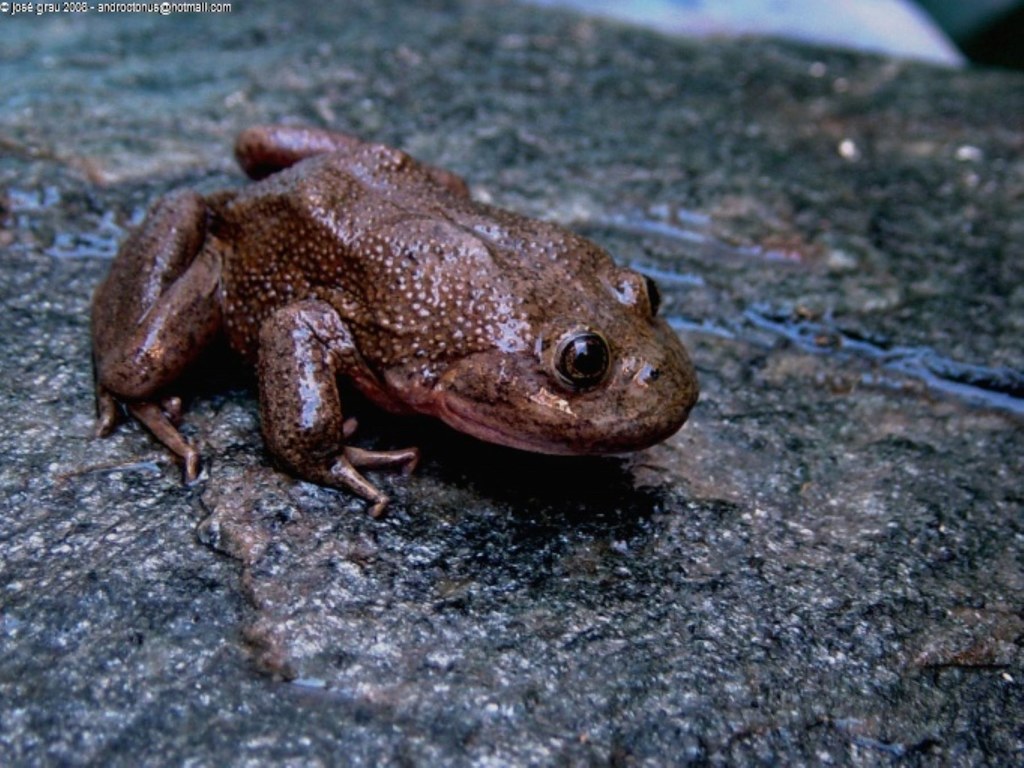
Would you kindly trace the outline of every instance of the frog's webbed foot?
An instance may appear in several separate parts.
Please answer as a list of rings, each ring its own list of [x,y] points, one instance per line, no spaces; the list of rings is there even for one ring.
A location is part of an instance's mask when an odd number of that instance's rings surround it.
[[[260,336],[258,376],[260,393],[261,424],[268,449],[299,476],[316,483],[347,489],[370,502],[370,514],[377,518],[389,503],[389,497],[361,474],[360,469],[402,468],[405,473],[411,472],[419,460],[417,448],[386,451],[372,451],[343,444],[356,430],[356,421],[343,417],[337,381],[339,375],[358,375],[361,363],[350,334],[334,308],[324,301],[306,300],[278,309],[263,325]]]

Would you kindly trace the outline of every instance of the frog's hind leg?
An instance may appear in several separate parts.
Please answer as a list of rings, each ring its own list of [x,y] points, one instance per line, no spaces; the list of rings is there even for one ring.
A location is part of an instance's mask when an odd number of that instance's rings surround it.
[[[266,125],[250,127],[238,135],[235,145],[236,161],[249,177],[258,180],[289,167],[306,158],[333,152],[355,153],[369,144],[349,134],[307,127]],[[459,197],[469,198],[469,189],[464,179],[451,171],[421,163],[416,164],[436,183]]]
[[[346,134],[308,127],[266,125],[252,127],[241,132],[235,142],[235,156],[238,163],[250,178],[261,179],[309,157],[336,151],[354,151],[365,144],[357,138]]]
[[[349,332],[333,307],[322,301],[306,300],[278,309],[261,327],[258,372],[261,424],[268,449],[299,476],[320,484],[346,488],[370,502],[370,515],[379,516],[389,502],[389,498],[359,472],[359,468],[401,468],[408,473],[415,467],[420,453],[414,448],[391,451],[371,451],[343,444],[355,429],[354,419],[344,419],[337,380],[340,374],[358,379],[365,371]]]
[[[180,399],[165,392],[211,342],[221,327],[218,258],[203,248],[207,213],[205,202],[197,193],[185,191],[158,200],[140,227],[125,241],[114,260],[109,275],[95,293],[92,310],[92,329],[97,401],[97,434],[107,435],[116,424],[120,404],[185,462],[186,477],[193,480],[198,471],[199,454],[179,433],[176,426],[182,408]]]

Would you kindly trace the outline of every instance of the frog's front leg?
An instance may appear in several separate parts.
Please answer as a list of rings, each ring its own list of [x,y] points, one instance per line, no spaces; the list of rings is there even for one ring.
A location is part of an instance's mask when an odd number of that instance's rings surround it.
[[[106,436],[116,424],[119,402],[166,446],[184,460],[186,477],[191,480],[198,476],[199,454],[181,435],[174,424],[180,415],[180,400],[167,391],[218,333],[221,321],[219,296],[220,269],[218,256],[204,248],[207,208],[201,196],[188,190],[162,198],[153,207],[140,227],[123,243],[111,266],[110,273],[94,294],[92,309],[92,330],[98,416],[97,434]]]
[[[268,449],[299,476],[316,483],[349,489],[371,503],[370,515],[379,516],[389,501],[388,497],[359,473],[358,468],[402,467],[405,472],[411,472],[418,460],[418,450],[414,448],[392,451],[372,451],[343,445],[354,428],[354,420],[344,420],[337,381],[340,375],[360,379],[368,374],[348,330],[331,304],[317,300],[306,300],[280,308],[261,326],[258,371],[261,424]]]

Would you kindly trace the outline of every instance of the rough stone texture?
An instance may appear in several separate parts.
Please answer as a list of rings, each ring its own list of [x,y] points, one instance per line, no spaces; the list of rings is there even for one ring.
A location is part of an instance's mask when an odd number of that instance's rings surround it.
[[[513,4],[241,4],[231,16],[4,17],[0,26],[0,183],[2,187],[0,523],[0,764],[293,763],[528,764],[1014,764],[1024,760],[1024,530],[1022,517],[1024,353],[1024,77],[1007,73],[946,70],[769,42],[687,43]],[[661,280],[667,313],[693,349],[704,392],[690,424],[666,444],[626,459],[560,461],[484,447],[432,425],[363,415],[364,445],[422,445],[426,461],[412,478],[375,475],[396,501],[388,518],[372,521],[348,495],[293,481],[272,466],[262,448],[247,379],[211,364],[190,405],[186,429],[207,457],[202,480],[183,487],[179,467],[139,428],[124,427],[108,440],[93,439],[87,303],[120,236],[154,196],[186,183],[207,190],[243,182],[230,163],[230,140],[241,127],[269,119],[328,125],[389,142],[466,175],[478,197],[575,226]]]

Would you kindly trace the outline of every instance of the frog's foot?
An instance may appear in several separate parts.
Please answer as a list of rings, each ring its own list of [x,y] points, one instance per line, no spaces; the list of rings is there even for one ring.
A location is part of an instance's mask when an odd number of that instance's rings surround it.
[[[175,397],[167,399],[160,403],[151,402],[131,403],[126,406],[132,416],[141,423],[162,443],[171,451],[183,460],[185,480],[189,483],[193,482],[198,478],[201,458],[198,450],[181,435],[176,426],[181,410],[181,400]]]
[[[327,484],[344,487],[370,502],[369,514],[375,518],[380,517],[390,501],[389,497],[364,477],[357,469],[362,468],[388,468],[400,466],[405,475],[413,471],[419,459],[419,450],[414,448],[386,451],[372,451],[355,447],[345,447],[342,454],[335,459],[327,475],[323,480]]]
[[[182,402],[180,397],[169,395],[158,402],[145,402],[125,403],[124,408],[138,421],[142,424],[165,446],[184,461],[185,482],[193,482],[198,477],[201,458],[199,453],[181,434],[177,429],[182,413]],[[120,400],[108,390],[97,385],[97,419],[95,433],[97,437],[109,436],[120,420],[121,412]]]

